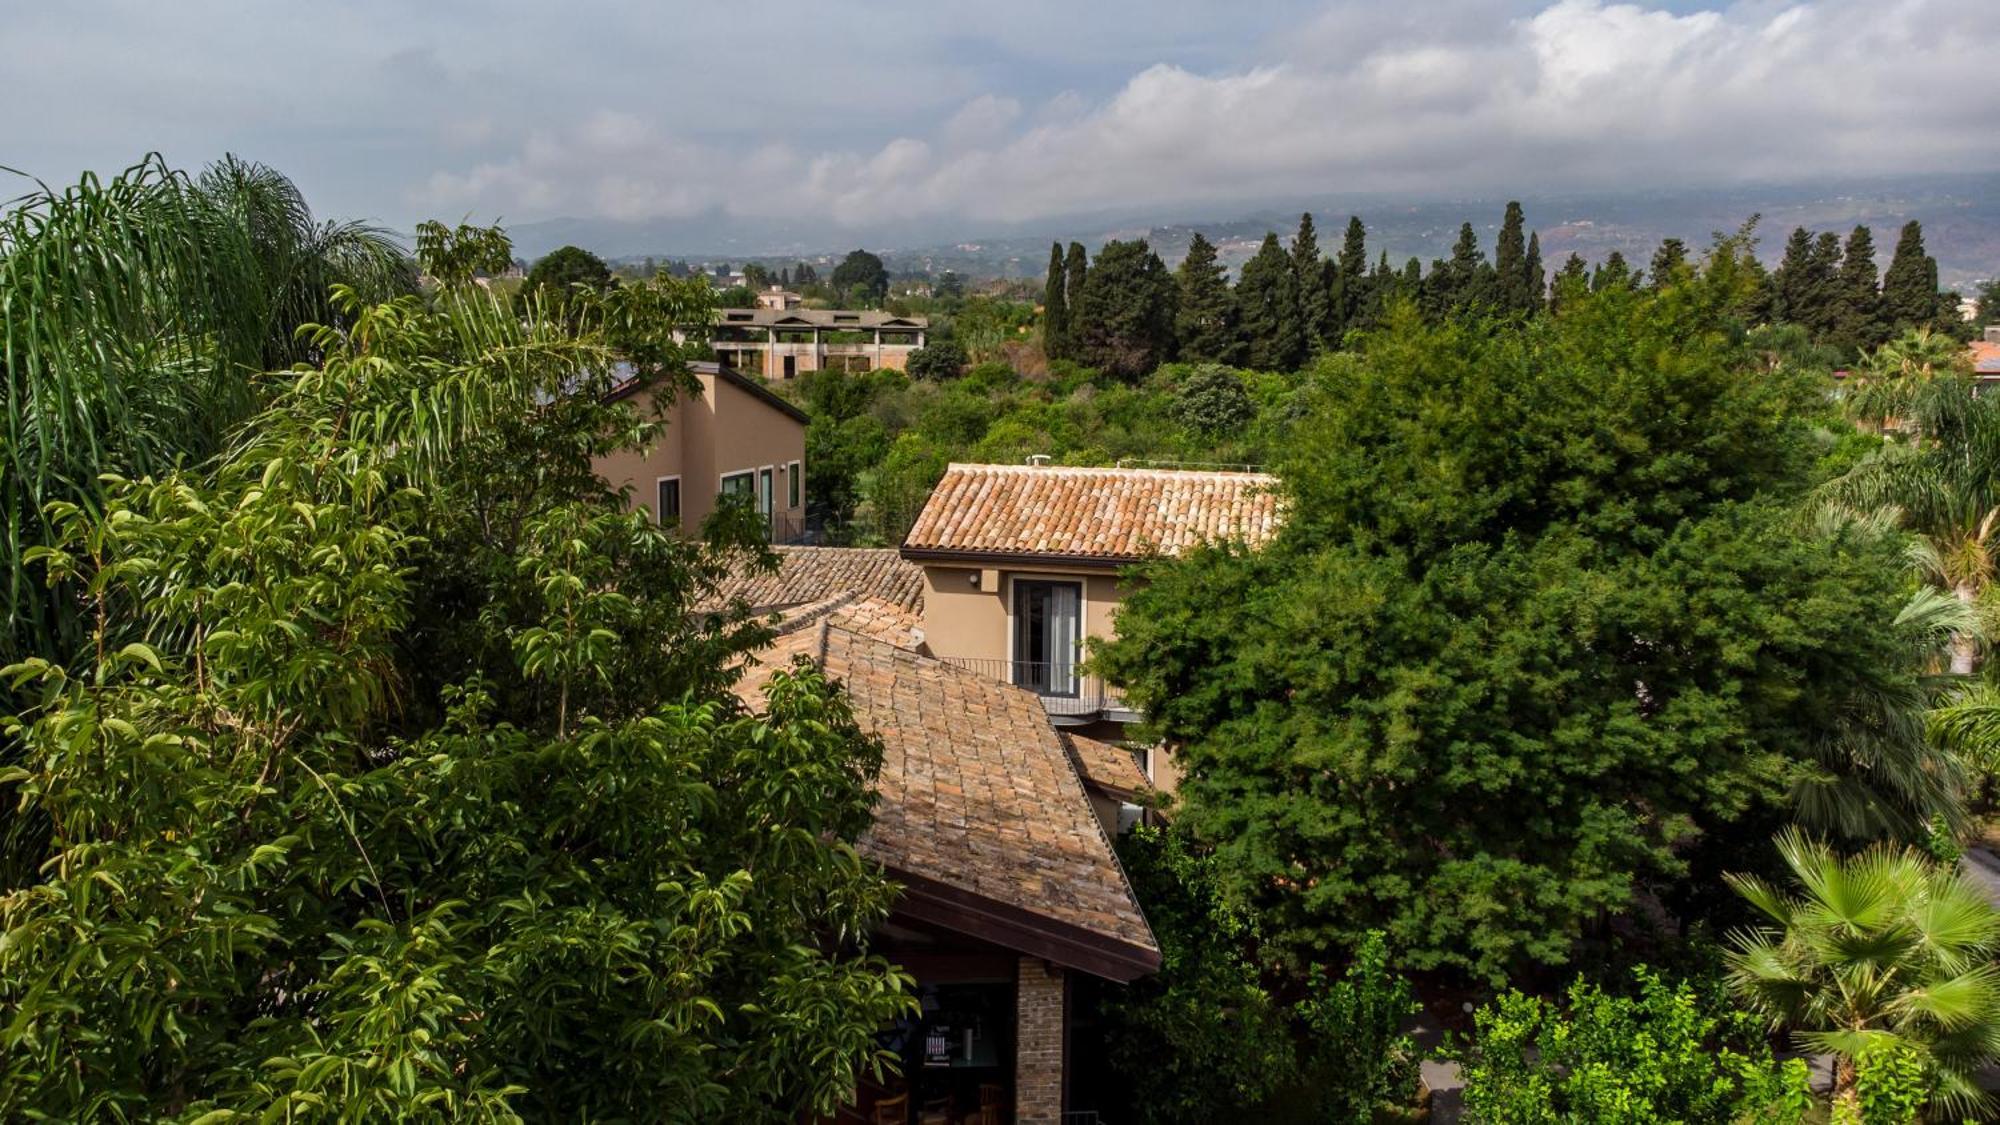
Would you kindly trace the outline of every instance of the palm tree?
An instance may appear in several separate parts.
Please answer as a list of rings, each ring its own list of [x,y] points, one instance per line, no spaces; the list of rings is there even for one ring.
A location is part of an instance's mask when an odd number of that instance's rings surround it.
[[[1955,678],[1909,670],[1938,667],[1938,655],[1960,633],[1971,628],[1972,614],[1951,595],[1922,587],[1907,601],[1890,628],[1909,647],[1907,665],[1864,669],[1855,690],[1842,702],[1840,720],[1829,735],[1804,747],[1803,767],[1791,786],[1792,820],[1810,830],[1852,840],[1918,841],[1941,828],[1955,833],[1964,827],[1969,746],[1935,737],[1928,720],[1934,704],[1952,696],[1959,684]]]
[[[1974,1082],[1974,1071],[2000,1055],[2000,972],[1991,959],[2000,942],[2000,911],[1959,874],[1912,851],[1877,847],[1850,858],[1843,857],[1793,828],[1778,836],[1777,847],[1799,886],[1782,892],[1751,876],[1730,875],[1730,884],[1775,924],[1732,934],[1727,959],[1731,987],[1748,1007],[1793,1033],[1801,1048],[1836,1056],[1835,1101],[1855,1102],[1858,1060],[1885,1045],[1914,1051],[1934,1076],[1931,1103],[1955,1116],[1990,1109],[1990,1099]]]
[[[1875,349],[1852,371],[1843,395],[1849,414],[1869,429],[1880,433],[1893,423],[1923,412],[1923,400],[1939,386],[1939,381],[1952,382],[1967,374],[1964,347],[1951,337],[1925,326],[1913,329]]]
[[[1979,605],[2000,571],[1995,535],[2000,528],[2000,400],[1975,395],[1970,378],[1949,371],[1911,384],[1897,401],[1913,428],[1910,440],[1887,442],[1847,473],[1822,487],[1822,500],[1853,511],[1889,511],[1917,540],[1911,558],[1925,579],[1971,608]],[[1981,630],[1968,628],[1953,636],[1950,669],[1955,675],[1970,675],[1977,663]]]
[[[406,255],[384,233],[364,226],[315,222],[293,185],[268,168],[228,158],[194,181],[152,157],[105,182],[90,174],[63,191],[41,185],[0,212],[0,375],[7,393],[0,411],[0,565],[8,574],[0,608],[0,667],[35,653],[66,658],[79,636],[75,607],[53,601],[23,559],[48,537],[46,505],[63,499],[96,510],[103,474],[145,475],[210,456],[255,403],[253,376],[310,357],[311,342],[293,337],[301,323],[338,321],[328,295],[336,282],[374,299],[413,289],[415,275]]]

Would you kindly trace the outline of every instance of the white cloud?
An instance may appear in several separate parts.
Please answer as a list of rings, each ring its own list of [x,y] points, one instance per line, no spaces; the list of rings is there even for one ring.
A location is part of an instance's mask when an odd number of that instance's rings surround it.
[[[1988,97],[2000,26],[1980,17],[1984,0],[1745,0],[1725,9],[1687,12],[1596,0],[1564,0],[1513,19],[1476,14],[1424,24],[1340,4],[1299,32],[1317,51],[1288,50],[1270,63],[1204,73],[1168,63],[1143,68],[1107,97],[1058,94],[1026,107],[1014,96],[988,93],[966,100],[927,134],[899,136],[873,149],[810,151],[811,136],[756,137],[740,152],[725,138],[690,139],[628,113],[588,114],[567,131],[539,130],[512,155],[432,177],[421,199],[435,209],[552,212],[623,217],[685,216],[711,209],[869,225],[920,216],[1017,221],[1119,205],[1212,202],[1343,191],[1510,191],[1991,168],[2000,163],[2000,140]]]

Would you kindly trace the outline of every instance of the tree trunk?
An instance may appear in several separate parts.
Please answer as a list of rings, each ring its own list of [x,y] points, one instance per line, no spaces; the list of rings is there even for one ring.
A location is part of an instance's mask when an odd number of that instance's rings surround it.
[[[1954,675],[1969,676],[1975,671],[1977,655],[1977,639],[1969,633],[1961,632],[1954,634],[1951,640],[1951,671]],[[1961,583],[1954,586],[1953,593],[1962,604],[1970,607],[1975,599],[1975,589],[1970,583]]]

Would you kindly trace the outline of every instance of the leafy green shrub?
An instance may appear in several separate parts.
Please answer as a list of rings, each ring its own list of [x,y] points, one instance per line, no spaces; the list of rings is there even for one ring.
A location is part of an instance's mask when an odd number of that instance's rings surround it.
[[[1486,1125],[1538,1125],[1563,1121],[1600,1125],[1755,1121],[1767,1125],[1800,1122],[1810,1105],[1808,1071],[1801,1060],[1774,1061],[1755,1018],[1726,1007],[1717,989],[1685,982],[1670,987],[1649,969],[1635,970],[1640,987],[1637,997],[1617,997],[1579,978],[1561,1006],[1511,989],[1477,1014],[1477,1036],[1463,1055],[1467,1119]]]
[[[969,361],[964,348],[953,340],[938,340],[911,352],[907,361],[907,371],[913,378],[940,381],[956,378],[964,371]]]
[[[1147,1125],[1192,1125],[1230,1119],[1234,1111],[1259,1102],[1294,1077],[1297,1063],[1282,1008],[1261,985],[1257,968],[1245,952],[1255,939],[1255,918],[1223,897],[1212,857],[1193,848],[1182,834],[1140,827],[1121,839],[1118,850],[1162,949],[1161,972],[1131,985],[1106,1011],[1111,1064],[1131,1086],[1133,1116]]]
[[[1843,1116],[1858,1116],[1858,1125],[1910,1125],[1918,1120],[1934,1081],[1922,1053],[1906,1042],[1884,1039],[1873,1043],[1862,1051],[1856,1068],[1855,1101],[1836,1104],[1835,1121]]]
[[[1219,365],[1210,364],[1197,367],[1176,390],[1169,404],[1170,415],[1183,426],[1207,436],[1238,431],[1256,415],[1256,409],[1242,380],[1234,371]]]
[[[1407,1101],[1413,1092],[1416,1047],[1406,1030],[1409,1017],[1420,1010],[1409,982],[1390,970],[1386,938],[1380,931],[1370,931],[1345,974],[1334,982],[1316,968],[1312,994],[1294,1008],[1305,1040],[1308,1088],[1316,1094],[1323,1121],[1365,1121],[1376,1108]]]

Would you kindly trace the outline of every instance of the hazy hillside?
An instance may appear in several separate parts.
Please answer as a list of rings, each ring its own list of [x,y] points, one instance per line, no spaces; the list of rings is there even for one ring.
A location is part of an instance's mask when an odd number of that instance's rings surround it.
[[[1288,238],[1302,209],[1314,211],[1323,250],[1337,250],[1347,215],[1359,214],[1368,226],[1371,257],[1386,249],[1394,262],[1445,256],[1461,222],[1472,221],[1489,242],[1504,209],[1504,199],[1393,199],[1381,197],[1328,197],[1222,216],[1087,216],[1006,230],[948,231],[929,221],[888,229],[841,231],[716,213],[692,219],[636,222],[566,219],[520,224],[511,228],[519,252],[530,258],[572,242],[612,259],[646,257],[735,262],[828,257],[860,245],[878,251],[896,271],[953,270],[968,276],[1038,276],[1044,269],[1050,240],[1080,240],[1093,247],[1111,238],[1147,237],[1171,261],[1177,261],[1195,229],[1207,235],[1232,265],[1247,258],[1268,229]],[[1773,257],[1794,225],[1845,231],[1860,222],[1872,226],[1884,268],[1902,222],[1919,218],[1946,287],[1964,288],[1976,280],[2000,275],[2000,173],[1916,179],[1575,196],[1526,197],[1523,201],[1551,269],[1573,250],[1594,262],[1615,249],[1642,263],[1662,238],[1672,235],[1700,246],[1717,230],[1733,230],[1752,214],[1761,214],[1762,250]]]

